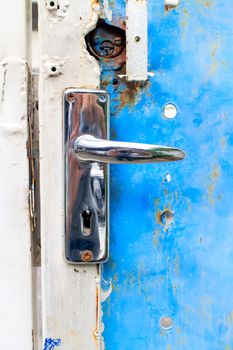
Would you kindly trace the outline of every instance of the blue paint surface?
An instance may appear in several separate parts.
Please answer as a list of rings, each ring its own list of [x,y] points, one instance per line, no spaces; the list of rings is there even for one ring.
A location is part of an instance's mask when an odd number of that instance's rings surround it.
[[[219,0],[182,0],[179,8],[166,12],[163,7],[163,1],[148,0],[149,12],[149,70],[154,73],[146,87],[140,87],[134,97],[126,99],[129,103],[122,104],[122,93],[128,85],[121,80],[117,91],[110,82],[115,73],[103,70],[102,81],[108,81],[107,88],[111,95],[111,123],[112,139],[176,146],[186,150],[187,157],[183,162],[152,165],[111,165],[111,230],[110,261],[103,267],[103,287],[113,283],[113,290],[109,298],[103,303],[104,341],[107,350],[182,350],[228,350],[233,349],[233,144],[233,1]],[[163,118],[163,106],[167,103],[174,103],[180,112],[174,120]],[[175,325],[168,332],[160,328],[159,318],[170,315]],[[124,17],[125,1],[115,1],[112,7],[114,16]],[[174,222],[167,226],[159,220],[165,208],[174,213]]]
[[[44,345],[44,349],[42,350],[52,350],[61,345],[61,339],[57,339],[47,338],[46,337]]]

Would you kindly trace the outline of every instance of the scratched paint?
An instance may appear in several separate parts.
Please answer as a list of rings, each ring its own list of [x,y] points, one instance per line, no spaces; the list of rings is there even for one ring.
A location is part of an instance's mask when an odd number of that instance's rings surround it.
[[[127,86],[123,71],[117,72],[102,69],[102,81],[111,95],[111,127],[113,139],[173,145],[185,149],[187,156],[185,161],[174,164],[146,165],[111,165],[111,194],[110,208],[111,225],[110,260],[103,268],[103,281],[112,281],[111,295],[102,303],[104,328],[103,335],[106,350],[127,350],[138,349],[147,350],[208,349],[221,350],[233,349],[233,233],[233,202],[233,124],[232,120],[233,82],[232,78],[233,64],[232,26],[233,8],[231,1],[215,0],[182,0],[177,8],[164,12],[164,2],[148,0],[149,13],[149,73],[149,80],[146,86]],[[112,1],[110,7],[114,21],[124,19],[125,1]],[[176,104],[179,114],[170,120],[163,117],[163,107],[168,103]],[[157,219],[157,213],[163,213],[166,209],[173,214],[172,223],[167,226]],[[160,329],[160,319],[169,316],[173,323],[172,329]],[[117,84],[113,84],[113,79],[117,79]]]
[[[47,338],[45,340],[44,346],[44,350],[54,350],[56,346],[57,347],[61,345],[61,339],[57,339]]]

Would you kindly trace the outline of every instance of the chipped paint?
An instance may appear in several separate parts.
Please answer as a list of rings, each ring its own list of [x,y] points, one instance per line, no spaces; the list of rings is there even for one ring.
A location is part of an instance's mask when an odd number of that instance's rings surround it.
[[[65,18],[70,5],[70,1],[68,0],[63,0],[55,1],[53,2],[55,6],[51,7],[50,2],[50,0],[46,0],[45,2],[47,7],[47,18],[54,23],[62,21]]]
[[[176,8],[180,3],[180,0],[165,0],[165,4],[164,6],[166,11],[172,10]]]
[[[103,6],[104,18],[105,18],[109,21],[113,20],[112,19],[112,12],[110,8],[109,0],[103,0]]]
[[[53,350],[56,348],[54,347],[59,347],[61,344],[61,339],[58,339],[46,338],[44,344],[44,350]]]
[[[212,171],[209,177],[209,182],[207,187],[208,191],[208,195],[209,201],[213,206],[215,202],[214,194],[215,190],[215,189],[219,179],[220,175],[220,168],[218,164],[214,164],[212,170]]]

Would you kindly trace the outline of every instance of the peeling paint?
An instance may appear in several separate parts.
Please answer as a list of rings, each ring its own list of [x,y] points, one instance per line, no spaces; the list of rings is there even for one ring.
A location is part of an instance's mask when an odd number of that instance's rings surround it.
[[[112,19],[112,12],[110,8],[109,0],[103,0],[103,4],[104,16],[108,21],[111,21]]]
[[[172,10],[178,6],[180,2],[180,0],[165,0],[165,4],[164,6],[166,11]]]
[[[215,190],[216,186],[218,182],[220,175],[220,168],[218,164],[214,164],[212,170],[212,171],[209,177],[210,182],[209,183],[207,187],[208,191],[208,195],[209,201],[213,206],[215,202],[214,195],[213,197]]]

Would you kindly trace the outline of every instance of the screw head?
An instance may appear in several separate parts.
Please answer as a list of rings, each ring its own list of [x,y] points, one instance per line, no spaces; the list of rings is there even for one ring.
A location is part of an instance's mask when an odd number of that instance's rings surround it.
[[[84,262],[88,262],[92,260],[93,260],[93,254],[90,250],[86,250],[81,253],[81,258]]]
[[[68,93],[66,97],[66,99],[67,101],[72,103],[73,102],[75,101],[75,94],[73,93]]]
[[[98,96],[98,98],[99,102],[104,103],[105,103],[107,99],[106,95],[102,94]]]

